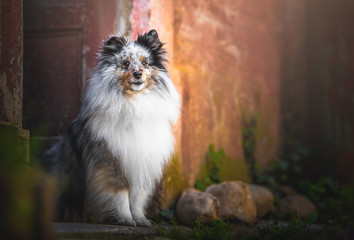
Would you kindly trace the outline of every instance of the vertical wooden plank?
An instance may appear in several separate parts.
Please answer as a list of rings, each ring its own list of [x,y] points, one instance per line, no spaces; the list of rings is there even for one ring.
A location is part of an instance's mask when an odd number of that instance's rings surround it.
[[[23,73],[22,69],[23,57],[23,35],[22,28],[23,24],[22,11],[22,0],[12,0],[14,1],[1,0],[1,15],[1,36],[0,43],[1,47],[0,70],[0,121],[8,121],[14,123],[17,127],[22,127],[22,85]]]

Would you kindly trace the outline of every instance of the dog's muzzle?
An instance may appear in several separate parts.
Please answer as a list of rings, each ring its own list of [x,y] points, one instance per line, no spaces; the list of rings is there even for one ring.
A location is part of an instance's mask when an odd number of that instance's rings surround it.
[[[144,82],[145,84],[145,77],[143,77],[143,75],[141,71],[137,71],[133,72],[133,74],[134,78],[131,78],[129,82],[132,86],[131,85],[132,89],[133,90],[137,91],[142,89],[143,87]]]

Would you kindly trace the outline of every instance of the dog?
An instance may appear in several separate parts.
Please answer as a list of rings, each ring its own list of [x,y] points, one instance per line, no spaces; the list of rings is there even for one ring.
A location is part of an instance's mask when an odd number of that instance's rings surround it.
[[[151,226],[151,222],[144,216],[144,209],[162,175],[165,166],[174,151],[174,138],[172,132],[172,126],[178,120],[180,113],[180,97],[168,74],[166,66],[167,61],[166,56],[167,52],[156,31],[152,30],[147,33],[139,35],[135,41],[128,41],[126,37],[120,34],[110,37],[104,41],[97,57],[96,66],[93,71],[78,116],[73,122],[61,140],[46,152],[43,162],[46,168],[59,177],[58,218],[62,220],[86,221],[88,219],[102,223],[113,220],[122,225],[135,226]]]

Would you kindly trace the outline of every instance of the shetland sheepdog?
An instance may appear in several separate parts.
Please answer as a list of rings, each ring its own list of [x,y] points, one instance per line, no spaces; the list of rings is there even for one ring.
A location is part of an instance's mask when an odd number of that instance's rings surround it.
[[[43,160],[46,167],[59,177],[58,218],[64,220],[75,220],[94,219],[94,221],[103,223],[113,219],[120,224],[131,226],[150,226],[151,222],[144,216],[144,209],[157,184],[160,180],[165,166],[174,150],[174,138],[172,132],[172,125],[178,120],[180,113],[180,97],[168,74],[166,67],[166,51],[155,30],[150,31],[138,36],[135,41],[128,41],[126,37],[118,34],[104,41],[98,55],[96,66],[89,81],[86,94],[83,99],[78,117],[74,120],[62,139],[47,152]]]

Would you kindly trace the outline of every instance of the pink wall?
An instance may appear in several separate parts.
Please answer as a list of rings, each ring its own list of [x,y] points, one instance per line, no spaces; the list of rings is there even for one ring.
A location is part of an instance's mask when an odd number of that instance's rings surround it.
[[[186,185],[193,185],[205,161],[205,157],[209,144],[214,143],[217,148],[222,147],[231,160],[230,171],[234,171],[233,175],[227,174],[227,178],[248,180],[247,175],[241,173],[247,171],[242,144],[242,129],[246,120],[254,120],[256,132],[256,146],[255,155],[260,166],[264,167],[279,154],[284,142],[290,140],[304,144],[313,148],[318,142],[322,151],[326,151],[325,144],[343,146],[345,150],[353,142],[352,107],[349,99],[352,94],[352,62],[353,44],[348,42],[353,38],[353,32],[349,26],[354,21],[353,16],[354,5],[348,0],[340,0],[344,5],[330,1],[283,0],[250,1],[246,0],[210,0],[206,1],[160,0],[134,0],[131,19],[133,38],[139,32],[153,28],[157,29],[171,56],[170,72],[181,94],[183,101],[182,117],[176,129],[177,147],[177,157]],[[349,160],[350,151],[344,150],[346,154],[342,161],[354,163],[354,160]],[[345,96],[335,94],[334,89],[345,89]],[[333,127],[333,119],[342,119]],[[323,73],[329,80],[323,84]],[[329,102],[319,103],[323,99],[327,98]],[[340,62],[340,56],[344,57],[345,63]],[[330,53],[326,53],[328,46],[332,49]],[[338,128],[340,134],[335,138]],[[330,73],[321,70],[327,68]]]
[[[185,1],[137,0],[133,2],[133,8],[131,17],[132,37],[136,36],[138,32],[146,31],[151,28],[156,28],[169,51],[171,55],[170,71],[183,99],[183,107],[181,121],[176,131],[178,155],[180,159],[183,172],[189,185],[193,184],[204,161],[209,144],[214,143],[217,148],[222,147],[236,164],[245,165],[242,144],[242,123],[244,118],[253,118],[257,123],[257,140],[256,155],[261,166],[265,166],[267,162],[277,155],[279,146],[279,86],[281,67],[282,24],[281,23],[283,6],[282,1],[273,0],[255,4],[248,1],[195,1],[186,3]],[[235,169],[235,179],[242,177]]]
[[[218,147],[223,147],[228,155],[235,161],[244,162],[242,143],[242,123],[244,118],[251,118],[257,121],[257,138],[256,155],[261,165],[265,166],[268,161],[277,155],[279,137],[279,107],[278,96],[280,64],[280,35],[281,27],[279,23],[281,14],[279,1],[270,1],[254,4],[247,1],[203,1],[187,4],[183,1],[175,1],[175,59],[177,67],[181,72],[184,105],[182,124],[182,155],[184,171],[190,174],[191,183],[193,182],[209,144],[214,143]],[[250,16],[259,16],[256,18]]]

